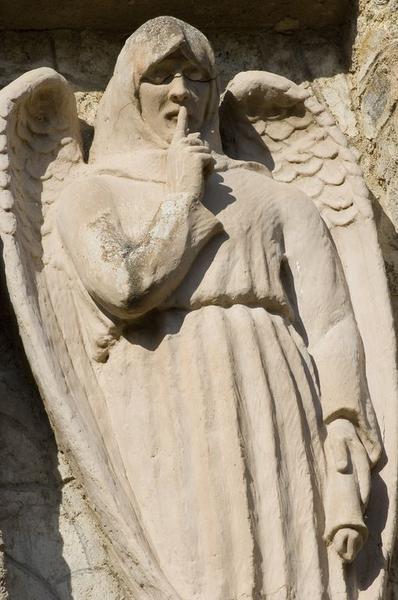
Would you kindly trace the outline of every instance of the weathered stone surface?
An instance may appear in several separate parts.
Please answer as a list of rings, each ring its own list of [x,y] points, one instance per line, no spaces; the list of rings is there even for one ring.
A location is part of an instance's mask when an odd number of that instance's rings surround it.
[[[270,30],[232,31],[237,19],[233,8],[224,24],[231,30],[222,32],[210,31],[209,36],[215,48],[223,87],[237,72],[248,69],[264,69],[284,75],[298,83],[313,81],[319,97],[325,101],[341,128],[359,150],[367,184],[375,196],[379,219],[379,231],[395,306],[398,315],[398,247],[396,229],[398,224],[397,205],[398,184],[396,178],[397,150],[396,75],[397,3],[391,2],[365,2],[360,7],[358,27],[351,68],[348,73],[349,44],[342,39],[343,32],[330,29],[320,33],[299,31],[303,25],[319,26],[344,21],[347,16],[347,6],[336,11],[336,3],[318,5],[319,10],[297,12],[278,7],[271,17],[250,9],[238,17],[242,26],[270,25]],[[9,310],[3,308],[5,334],[3,355],[8,357],[1,380],[4,421],[0,428],[0,452],[5,466],[0,474],[0,515],[5,547],[10,599],[49,600],[54,597],[66,600],[107,598],[121,600],[127,594],[119,577],[114,575],[111,556],[86,504],[83,491],[73,478],[63,456],[58,453],[39,399],[20,349],[15,346],[16,333]],[[78,103],[80,116],[93,126],[98,104],[125,36],[117,32],[69,31],[65,27],[76,27],[76,18],[87,27],[120,29],[120,15],[126,33],[141,13],[133,13],[120,3],[111,13],[97,13],[93,22],[82,4],[75,14],[52,11],[44,17],[38,4],[36,14],[21,11],[17,17],[9,12],[1,27],[26,27],[24,14],[29,15],[29,29],[62,27],[63,31],[3,32],[0,60],[0,85],[5,85],[26,70],[40,66],[53,66],[72,82]],[[391,568],[391,599],[396,588],[395,571]],[[91,142],[92,130],[86,126],[85,135],[87,148]],[[187,19],[200,24],[205,18],[203,13]]]
[[[395,0],[359,2],[357,28],[352,51],[352,62],[350,72],[350,80],[352,87],[351,101],[357,116],[358,132],[352,139],[361,153],[361,162],[367,184],[374,196],[378,212],[380,238],[386,262],[396,321],[398,324],[398,240],[397,236],[398,222],[398,111],[397,106],[398,88],[398,6]]]
[[[0,86],[2,87],[12,79],[14,73],[17,77],[27,70],[43,66],[50,66],[54,67],[54,55],[52,49],[52,41],[50,35],[46,33],[39,34],[36,32],[24,32],[23,35],[15,31],[5,31],[1,33],[0,68]]]
[[[0,7],[0,27],[4,29],[31,29],[74,28],[79,30],[86,28],[103,30],[114,29],[129,32],[146,20],[162,14],[168,14],[191,22],[198,27],[211,28],[219,23],[221,27],[227,27],[232,29],[250,27],[274,27],[276,31],[287,32],[305,27],[318,28],[347,22],[351,11],[351,3],[347,0],[331,0],[327,2],[320,0],[268,0],[264,1],[250,0],[243,7],[240,2],[221,0],[215,3],[208,0],[197,2],[193,0],[171,0],[166,4],[160,0],[96,0],[94,9],[93,3],[88,0],[72,0],[66,3],[59,0],[52,2],[45,0],[37,0],[33,11],[30,0],[16,0],[12,2],[3,2]]]
[[[364,543],[372,564],[379,559],[377,519],[384,492],[376,487],[369,511],[370,542],[362,510],[367,503],[369,467],[378,463],[381,448],[372,410],[387,433],[383,446],[389,460],[382,474],[391,505],[395,507],[394,444],[389,427],[395,417],[392,394],[395,356],[384,280],[367,193],[354,158],[341,131],[313,94],[307,80],[316,77],[315,91],[327,98],[331,109],[350,131],[354,114],[340,108],[350,90],[340,76],[339,54],[329,49],[321,70],[311,54],[320,40],[298,32],[288,44],[274,33],[255,51],[255,39],[244,38],[253,71],[236,76],[229,85],[220,113],[221,129],[218,133],[218,100],[213,52],[199,32],[170,18],[149,24],[122,51],[115,74],[101,102],[88,166],[84,165],[76,143],[78,126],[73,97],[58,74],[50,69],[34,70],[4,90],[4,117],[8,123],[9,162],[2,167],[17,204],[2,219],[10,288],[27,349],[61,445],[89,492],[89,501],[117,554],[118,571],[128,576],[130,594],[144,599],[153,585],[165,595],[175,588],[208,598],[227,586],[229,595],[253,595],[260,576],[262,593],[275,589],[297,590],[302,595],[331,593],[331,598],[352,586],[337,561],[353,561]],[[185,410],[175,409],[175,376],[182,391],[190,364],[180,371],[178,339],[194,351],[208,316],[209,299],[239,333],[221,369],[217,369],[213,386],[204,392],[201,378],[177,397],[178,406],[189,398]],[[97,35],[64,32],[52,35],[53,62],[65,73],[69,71],[81,110],[91,122],[110,61],[94,59]],[[317,385],[311,373],[287,351],[296,338],[267,335],[267,350],[253,340],[244,315],[257,313],[235,285],[249,273],[249,291],[263,307],[258,328],[279,327],[273,315],[283,312],[284,294],[293,294],[290,305],[307,330],[298,347],[309,344],[324,396],[305,393]],[[195,268],[196,255],[224,228],[228,235],[219,253],[206,257],[207,269],[194,288],[184,323],[165,322],[165,345],[154,343],[145,320],[140,322],[141,342],[130,340],[135,322],[160,302],[160,320],[171,309],[184,308],[177,296],[191,292],[187,269]],[[264,418],[270,435],[257,435],[257,421],[250,418],[243,432],[233,424],[227,436],[228,409],[239,388],[238,423],[248,415],[240,414],[242,401],[252,411],[245,377],[254,364],[269,365],[282,350],[288,368],[282,380],[273,367],[264,383],[254,370],[250,379],[258,387],[259,409],[266,416],[269,396],[279,415],[276,420]],[[184,453],[212,444],[212,431],[217,428],[228,456],[244,443],[248,454],[244,465],[240,455],[220,469],[220,459],[195,459],[186,474]],[[101,536],[91,519],[82,526],[90,541],[83,546],[113,591],[114,586],[107,552],[98,550]],[[236,171],[235,163],[221,154],[220,133],[230,156],[253,159],[267,167],[271,157],[276,178],[288,185],[280,186],[268,177]],[[41,580],[67,582],[60,592],[89,596],[92,592],[90,568],[83,577],[52,574],[50,562]],[[345,269],[347,288],[333,247],[310,199],[299,199],[296,189],[313,178],[320,190],[312,196],[330,230]],[[191,436],[188,446],[178,442],[170,452],[168,427],[163,431],[164,418],[153,427],[167,401],[172,418],[187,420],[178,437]],[[125,229],[108,239],[113,208],[101,175],[104,169],[113,186],[126,185],[112,196],[119,210],[126,211]],[[155,200],[158,182],[166,182],[166,199],[151,217],[151,204],[140,205],[138,220],[134,218],[136,182]],[[232,208],[210,211],[222,191],[208,169],[213,163],[234,195]],[[257,288],[263,277],[264,262],[245,265],[246,250],[240,256],[242,239],[264,256],[270,276],[260,297]],[[290,69],[299,84],[263,71],[277,40],[280,46],[269,61],[280,60],[277,70]],[[226,68],[221,77],[224,86],[238,64],[228,62],[230,46],[221,36],[215,41]],[[59,525],[70,567],[81,561],[70,530]],[[25,280],[19,257],[45,276],[27,281],[28,296],[13,275],[14,269]],[[189,407],[203,404],[218,407],[210,431]],[[282,526],[300,530],[300,541],[286,539],[278,524],[270,524],[266,515],[280,512]],[[306,548],[298,566],[313,556],[311,568],[280,569],[290,552],[298,556]],[[288,485],[275,498],[268,494],[281,467],[287,470]],[[363,358],[356,345],[360,334],[364,343],[371,396],[356,395],[365,386]],[[239,516],[234,527],[212,517],[230,502],[232,511]],[[125,235],[134,240],[153,222],[140,245],[128,245],[129,262],[118,245]],[[255,122],[257,131],[247,137],[233,130],[240,113],[248,127]],[[337,447],[350,455],[357,476],[338,465]],[[286,252],[294,288],[281,278],[279,258]],[[74,496],[66,521],[76,525],[82,500]],[[256,189],[272,187],[272,205],[259,205]],[[395,513],[391,511],[382,546],[389,553]],[[205,361],[206,352],[197,354],[196,365],[206,367],[206,378],[213,382],[212,362]],[[271,456],[269,439],[278,446],[274,459],[258,466],[258,452]],[[163,351],[179,371],[171,378],[163,372]],[[181,531],[176,523],[194,502],[198,506]],[[315,468],[324,485],[311,478],[295,482],[297,475]],[[202,549],[192,561],[206,577],[191,571],[188,552],[195,552],[197,538]],[[215,494],[205,481],[226,476],[221,492]],[[273,222],[284,231],[282,248],[278,237],[267,242]],[[172,35],[179,36],[181,49],[166,59]],[[307,423],[301,438],[296,427],[286,436],[293,418]],[[59,195],[59,185],[77,169],[80,175]],[[256,496],[241,486],[249,467]],[[249,143],[261,134],[271,156]],[[252,570],[252,543],[256,543],[263,557]],[[208,145],[186,133],[187,126],[201,132]],[[314,401],[322,404],[323,423],[312,413]],[[333,573],[326,588],[323,570],[327,560]],[[171,30],[159,46],[152,42],[165,28]],[[213,322],[212,328],[224,348],[224,332]],[[184,55],[182,30],[191,44],[191,54]],[[286,18],[278,30],[294,29],[294,19]],[[248,568],[230,578],[236,560]],[[63,481],[71,477],[62,456],[60,462]],[[62,143],[62,160],[47,155]],[[281,541],[271,556],[267,540]],[[377,324],[378,338],[368,328],[369,318]],[[379,582],[373,578],[374,593],[383,586],[382,570]],[[66,59],[77,45],[72,70]],[[241,348],[238,340],[246,333],[250,345]],[[55,370],[50,382],[46,375],[47,361]],[[335,77],[336,84],[323,81],[326,71]],[[366,243],[368,256],[352,250]],[[321,536],[335,549],[314,543]],[[300,525],[303,505],[310,520]],[[158,439],[148,460],[145,448]],[[157,396],[156,411],[144,416]],[[58,213],[56,230],[49,205]],[[295,383],[282,392],[285,377]],[[251,211],[246,208],[252,194],[256,200]],[[192,224],[193,234],[184,234],[186,223]],[[140,277],[128,269],[137,262]],[[268,536],[258,537],[265,527],[272,527]],[[167,346],[177,328],[176,345]],[[291,454],[293,441],[303,452]],[[229,554],[231,559],[219,565],[219,557]],[[151,388],[156,373],[162,385]],[[326,469],[321,448],[325,435]],[[385,378],[371,376],[387,368]],[[81,283],[91,295],[80,296]],[[239,226],[248,219],[243,238]],[[372,275],[369,280],[361,278],[364,269]],[[45,97],[46,120],[40,115]],[[37,331],[51,342],[43,345]],[[118,205],[126,193],[130,203]],[[195,62],[188,57],[202,49]],[[255,228],[249,225],[259,210]]]
[[[0,341],[1,354],[4,358],[0,365],[0,527],[2,534],[1,548],[4,552],[5,573],[0,569],[0,598],[16,600],[73,600],[97,600],[101,598],[120,600],[124,597],[123,584],[112,572],[112,561],[105,549],[105,543],[86,503],[84,491],[76,481],[62,454],[58,452],[43,406],[20,342],[14,317],[9,301],[4,279],[2,275],[0,293],[1,316]]]

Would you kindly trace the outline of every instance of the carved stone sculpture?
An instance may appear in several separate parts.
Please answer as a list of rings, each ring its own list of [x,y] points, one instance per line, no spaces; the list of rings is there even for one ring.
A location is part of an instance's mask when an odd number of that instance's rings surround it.
[[[313,600],[383,597],[384,575],[394,536],[397,468],[397,395],[394,336],[386,283],[370,202],[357,162],[339,129],[311,92],[277,75],[261,72],[240,73],[229,83],[220,103],[214,55],[207,39],[196,29],[169,16],[144,23],[126,42],[99,108],[89,163],[83,162],[75,100],[63,77],[47,67],[25,74],[0,92],[1,163],[1,226],[8,285],[26,350],[59,444],[79,474],[135,599],[223,600],[250,598]]]

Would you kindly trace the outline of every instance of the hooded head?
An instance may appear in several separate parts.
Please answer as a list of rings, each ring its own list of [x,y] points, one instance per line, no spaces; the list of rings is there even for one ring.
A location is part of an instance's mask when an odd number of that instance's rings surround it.
[[[188,115],[187,126],[190,132],[199,131],[213,150],[220,151],[221,146],[218,124],[219,91],[216,76],[214,54],[206,37],[195,28],[173,17],[159,17],[145,23],[127,40],[118,58],[114,72],[99,106],[90,160],[95,161],[117,154],[131,153],[138,150],[167,149],[172,139],[180,106],[185,105]]]

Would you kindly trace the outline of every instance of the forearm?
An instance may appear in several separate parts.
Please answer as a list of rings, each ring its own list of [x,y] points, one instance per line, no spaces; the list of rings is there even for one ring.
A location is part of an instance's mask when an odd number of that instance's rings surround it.
[[[363,396],[365,392],[364,385],[365,379],[363,353],[355,321],[350,312],[335,322],[329,324],[321,335],[314,340],[310,336],[308,349],[316,365],[319,383],[321,400],[324,421],[328,423],[337,418],[345,418],[357,424],[365,398]]]
[[[286,206],[284,236],[288,263],[292,276],[287,288],[296,310],[297,327],[302,334],[314,363],[320,390],[320,398],[325,423],[341,417],[357,423],[366,401],[366,383],[363,351],[341,265],[329,234],[312,202],[304,197],[300,196]]]
[[[162,302],[182,281],[201,249],[209,239],[222,230],[222,225],[210,211],[204,207],[200,201],[185,193],[169,195],[160,207],[145,238],[133,246],[125,258],[126,270],[129,276],[129,283],[123,303],[122,309],[133,315],[140,315],[154,308]]]
[[[122,229],[118,222],[109,239],[109,223],[105,223],[105,227],[100,233],[99,238],[87,246],[95,248],[96,241],[102,248],[102,254],[114,264],[104,266],[103,272],[99,269],[99,281],[92,281],[91,293],[110,313],[122,318],[137,318],[158,306],[179,286],[197,255],[208,239],[222,230],[222,225],[216,218],[201,202],[205,185],[205,173],[207,177],[215,164],[209,146],[201,140],[199,134],[187,134],[188,115],[185,107],[181,107],[178,116],[177,124],[167,156],[166,179],[169,193],[161,204],[146,234],[139,240],[121,240],[118,232]],[[117,251],[107,252],[106,244]]]
[[[113,214],[105,212],[85,227],[80,237],[80,246],[73,251],[75,265],[82,280],[90,294],[110,313],[120,318],[136,318],[159,305],[180,283],[197,255],[207,240],[221,230],[221,223],[198,200],[186,194],[171,194],[164,200],[148,228],[147,232],[138,239],[132,240],[125,235]]]

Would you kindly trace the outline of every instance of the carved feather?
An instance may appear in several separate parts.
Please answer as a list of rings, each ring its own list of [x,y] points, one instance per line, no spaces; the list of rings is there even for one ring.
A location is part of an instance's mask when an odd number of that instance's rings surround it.
[[[273,164],[271,169],[274,179],[287,183],[293,183],[312,198],[330,227],[341,226],[351,223],[355,210],[359,211],[367,218],[372,218],[372,209],[367,189],[363,182],[361,171],[354,154],[347,146],[347,141],[331,116],[312,94],[309,87],[301,87],[283,77],[264,72],[245,72],[237,75],[228,85],[221,107],[222,131],[226,113],[234,112],[241,122],[249,116],[251,126],[257,131],[259,137],[272,156]],[[223,135],[225,151],[234,158],[242,158],[241,148],[235,148],[228,142],[231,134]],[[261,147],[257,139],[258,158],[264,163],[264,157],[261,157]],[[233,119],[229,117],[228,126]]]

